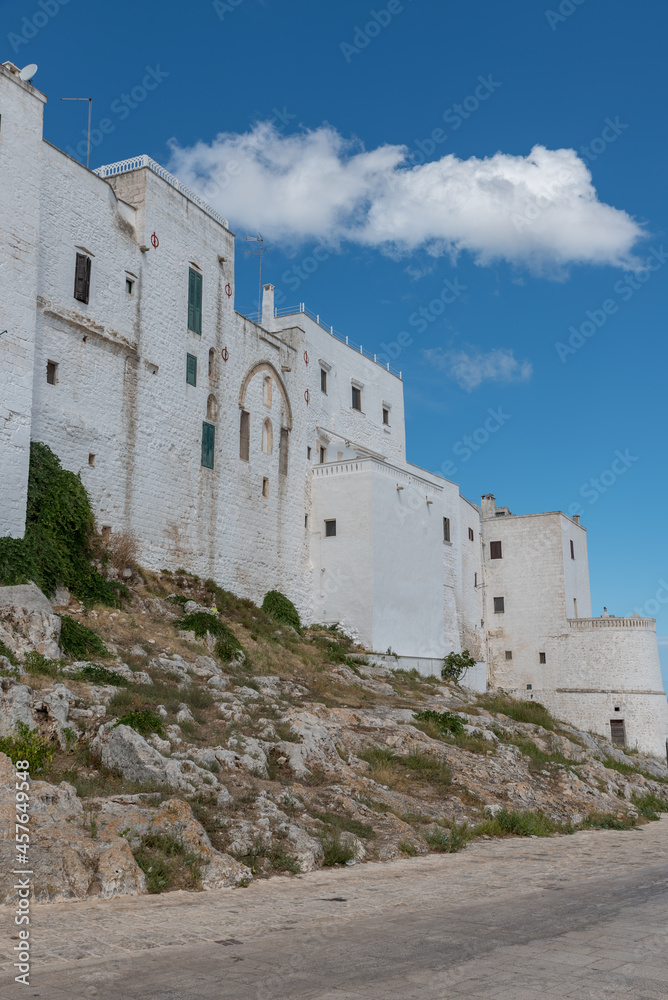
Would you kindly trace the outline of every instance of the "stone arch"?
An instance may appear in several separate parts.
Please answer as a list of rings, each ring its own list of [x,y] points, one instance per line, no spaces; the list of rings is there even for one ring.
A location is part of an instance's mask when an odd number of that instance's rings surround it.
[[[218,405],[216,397],[214,394],[210,394],[207,399],[206,416],[207,420],[216,421],[218,416]]]
[[[269,361],[261,361],[252,366],[244,377],[241,386],[239,396],[239,406],[241,410],[245,410],[246,396],[249,384],[255,375],[264,372],[271,376],[274,380],[283,400],[285,408],[285,424],[288,430],[292,429],[292,411],[290,402],[285,385],[276,368]]]

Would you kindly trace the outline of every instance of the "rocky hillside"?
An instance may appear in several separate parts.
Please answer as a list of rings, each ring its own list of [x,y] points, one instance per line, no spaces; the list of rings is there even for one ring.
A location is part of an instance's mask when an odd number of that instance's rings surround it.
[[[84,605],[60,590],[55,611],[35,585],[0,588],[0,770],[4,837],[13,826],[13,759],[32,760],[32,856],[36,897],[50,900],[247,884],[254,877],[310,871],[314,867],[461,849],[471,837],[564,835],[583,826],[628,828],[668,809],[668,768],[654,757],[615,748],[609,742],[555,720],[538,704],[513,701],[496,692],[479,697],[453,684],[368,664],[365,654],[338,631],[314,626],[303,630],[288,601],[274,593],[261,608],[186,573],[126,571],[129,596],[119,608]],[[10,871],[13,841],[3,840],[4,871]],[[2,885],[2,898],[13,901],[11,878]]]

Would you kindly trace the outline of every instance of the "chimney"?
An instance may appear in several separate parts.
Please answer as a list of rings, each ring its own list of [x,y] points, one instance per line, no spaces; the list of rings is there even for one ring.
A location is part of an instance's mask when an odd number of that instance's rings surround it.
[[[496,506],[494,494],[488,494],[481,497],[481,510],[483,518],[490,518],[495,516]]]
[[[579,525],[580,523],[580,515],[575,514],[572,519],[576,525]]]
[[[263,285],[262,308],[262,313],[260,321],[260,325],[269,332],[274,332],[274,295],[275,287],[271,284]]]

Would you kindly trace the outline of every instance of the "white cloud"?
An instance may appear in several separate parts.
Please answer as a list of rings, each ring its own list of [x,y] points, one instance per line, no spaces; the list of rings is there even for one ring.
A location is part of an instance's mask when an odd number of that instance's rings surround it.
[[[466,349],[452,350],[444,350],[439,348],[424,350],[423,355],[431,365],[443,371],[458,383],[461,388],[469,392],[476,388],[484,381],[492,381],[506,384],[526,382],[530,380],[533,370],[531,363],[527,360],[518,361],[510,349],[498,348],[485,352],[477,348],[470,347]]]
[[[344,240],[378,248],[397,257],[420,248],[435,256],[469,252],[480,265],[502,260],[557,274],[569,265],[582,263],[634,266],[632,249],[644,231],[628,213],[599,201],[588,168],[572,149],[551,150],[536,145],[527,156],[498,153],[483,159],[460,160],[452,154],[422,165],[409,166],[407,147],[387,144],[367,152],[359,141],[345,139],[331,125],[284,136],[271,124],[259,123],[246,133],[221,133],[211,142],[182,147],[172,140],[170,169],[239,227],[265,235],[283,246],[297,246],[304,241],[324,238],[337,245]]]

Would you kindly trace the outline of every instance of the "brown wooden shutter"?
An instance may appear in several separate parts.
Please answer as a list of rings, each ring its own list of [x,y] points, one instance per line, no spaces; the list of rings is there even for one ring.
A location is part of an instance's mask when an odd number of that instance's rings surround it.
[[[84,254],[76,253],[74,295],[75,299],[87,304],[89,302],[90,286],[91,264],[91,258]]]
[[[490,541],[490,559],[498,559],[502,558],[502,541]]]

